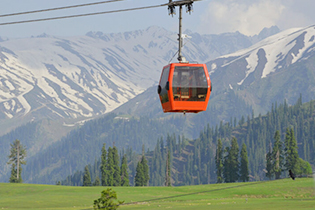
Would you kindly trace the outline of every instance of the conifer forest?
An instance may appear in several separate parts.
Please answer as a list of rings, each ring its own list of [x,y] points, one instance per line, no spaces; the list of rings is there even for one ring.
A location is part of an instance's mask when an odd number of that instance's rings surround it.
[[[198,138],[192,140],[180,134],[168,132],[166,136],[156,137],[156,142],[153,149],[143,150],[143,156],[129,148],[122,148],[119,152],[115,149],[116,167],[122,169],[127,167],[125,174],[128,174],[129,185],[134,186],[139,180],[139,172],[148,174],[142,175],[149,186],[169,186],[169,181],[172,186],[205,184],[214,183],[242,181],[251,181],[284,178],[289,176],[288,170],[292,161],[285,157],[294,157],[304,168],[308,167],[308,171],[301,171],[294,169],[301,176],[311,173],[310,166],[315,164],[315,100],[302,104],[302,96],[294,105],[290,106],[285,101],[281,104],[272,104],[271,110],[265,115],[242,116],[239,121],[235,118],[227,122],[222,122],[215,127],[205,126]],[[102,183],[96,181],[102,178],[102,162],[105,158],[100,156],[87,166],[91,177],[91,183]],[[60,182],[64,185],[70,185],[83,186],[84,166],[81,171],[77,171]],[[122,172],[116,173],[122,183]],[[143,170],[147,164],[149,169]],[[143,157],[147,158],[144,165]],[[294,148],[292,153],[288,148]],[[116,186],[111,184],[104,184],[108,186]],[[146,185],[142,182],[141,186]]]

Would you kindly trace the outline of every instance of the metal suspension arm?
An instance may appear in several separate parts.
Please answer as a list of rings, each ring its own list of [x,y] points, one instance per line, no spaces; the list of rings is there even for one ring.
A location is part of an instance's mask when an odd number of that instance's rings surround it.
[[[182,60],[182,55],[181,51],[182,47],[182,5],[180,5],[179,14],[179,35],[178,33],[179,38],[178,39],[179,43],[178,58],[177,58],[180,63]]]
[[[175,7],[178,6],[179,6],[179,32],[178,36],[179,45],[178,54],[178,58],[177,58],[179,62],[185,62],[185,58],[182,55],[181,50],[183,45],[182,30],[182,8],[184,4],[186,7],[186,12],[192,13],[192,5],[194,2],[199,0],[187,0],[175,1],[169,0],[168,7],[169,15],[172,15],[176,14],[175,11]]]

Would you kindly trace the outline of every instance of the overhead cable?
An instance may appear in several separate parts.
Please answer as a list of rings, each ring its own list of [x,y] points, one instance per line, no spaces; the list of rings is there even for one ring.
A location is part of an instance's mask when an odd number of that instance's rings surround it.
[[[116,10],[100,12],[91,13],[74,15],[64,16],[55,17],[38,19],[28,20],[19,21],[9,22],[0,23],[0,27],[2,25],[8,25],[25,23],[36,22],[52,20],[62,19],[79,17],[96,15],[114,13],[130,11],[147,9],[160,7],[168,5],[166,4],[161,4],[163,5],[158,5],[141,7],[125,9]]]
[[[8,14],[0,15],[0,17],[3,17],[14,16],[28,14],[44,12],[58,10],[74,8],[81,7],[96,5],[100,4],[111,3],[121,1],[125,1],[123,0],[110,0],[106,1],[97,2],[82,4],[78,5],[74,5],[61,7],[52,8],[37,10],[22,12]]]
[[[141,10],[153,8],[168,6],[176,6],[189,4],[194,2],[195,1],[203,1],[201,0],[181,0],[179,1],[174,1],[176,2],[169,1],[169,3],[168,3],[157,5],[140,7],[125,9],[116,10],[100,12],[81,14],[65,16],[61,16],[55,17],[36,19],[17,21],[8,22],[0,23],[0,27],[2,25],[9,25],[25,23],[37,22],[44,21],[62,19],[80,17],[96,15],[105,14],[115,13],[122,12],[138,10]],[[56,10],[72,8],[79,7],[95,5],[97,4],[110,3],[118,1],[125,1],[123,0],[110,0],[106,1],[98,2],[84,4],[68,6],[62,7],[54,8],[24,12],[8,14],[0,15],[0,17],[4,17],[16,15],[29,14],[33,13],[49,11]]]

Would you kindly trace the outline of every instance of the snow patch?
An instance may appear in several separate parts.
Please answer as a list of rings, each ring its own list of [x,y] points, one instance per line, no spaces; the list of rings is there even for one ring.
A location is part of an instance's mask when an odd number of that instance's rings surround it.
[[[5,82],[6,85],[9,89],[11,91],[15,90],[15,88],[12,84],[12,83],[7,80]]]
[[[217,67],[216,63],[212,63],[211,68],[211,70],[215,70]]]
[[[11,105],[12,106],[11,111],[13,111],[15,107],[16,103],[15,100],[12,100]]]
[[[19,95],[21,96],[16,97],[19,101],[23,107],[25,111],[24,110],[24,115],[26,115],[31,109],[31,107],[27,101],[23,96],[24,95]]]
[[[256,67],[258,64],[258,54],[257,56],[258,51],[257,49],[256,53],[252,53],[246,58],[244,59],[246,60],[248,64],[246,68],[249,70],[245,72],[245,78],[244,78],[239,82],[236,84],[241,85],[242,85],[242,84],[248,76],[251,73],[255,71]]]
[[[11,119],[12,117],[13,119],[13,115],[9,113],[5,112],[4,112],[7,117]]]
[[[296,42],[291,42],[291,44],[288,44],[288,41],[291,40],[288,36],[286,39],[282,39],[282,40],[278,42],[278,44],[264,46],[264,49],[266,53],[266,56],[267,62],[263,71],[262,74],[261,78],[265,78],[269,74],[276,71],[276,66],[278,65],[279,61],[277,55],[280,53],[284,54],[282,55],[287,55],[290,50],[295,46]]]
[[[82,120],[75,123],[69,124],[68,124],[64,122],[63,121],[63,126],[69,127],[73,127],[77,125],[82,125],[86,122],[90,120],[89,119],[87,120]]]
[[[314,27],[310,27],[312,28],[309,28],[306,32],[304,39],[304,46],[301,50],[300,48],[299,51],[297,55],[292,54],[293,58],[292,60],[292,64],[296,62],[303,56],[304,52],[308,50],[314,43],[314,41],[315,41],[313,37],[314,37],[315,31]]]
[[[4,102],[3,105],[6,110],[9,110],[11,107],[8,102]]]
[[[211,69],[209,73],[209,75],[210,75],[215,72],[215,71],[217,68],[217,64],[216,63],[212,63],[211,65]]]
[[[263,49],[265,51],[266,55],[267,62],[263,71],[261,78],[265,78],[269,74],[276,71],[276,68],[280,60],[278,59],[277,55],[281,54],[285,55],[295,46],[295,42],[291,42],[288,46],[289,41],[296,39],[299,35],[300,36],[303,31],[307,31],[308,35],[304,39],[308,41],[302,51],[301,49],[296,57],[295,55],[292,62],[296,62],[303,54],[303,53],[309,46],[313,44],[314,40],[311,39],[312,34],[314,34],[314,27],[312,26],[305,29],[299,28],[294,28],[286,30],[274,35],[267,38],[261,41],[246,49],[241,50],[231,54],[225,55],[218,58],[224,58],[235,57],[235,59],[229,62],[224,64],[222,67],[226,66],[240,59],[246,58],[249,65],[247,67],[248,70],[244,79],[237,84],[242,84],[249,74],[254,71],[256,66],[257,66],[257,62],[256,55],[259,49]]]

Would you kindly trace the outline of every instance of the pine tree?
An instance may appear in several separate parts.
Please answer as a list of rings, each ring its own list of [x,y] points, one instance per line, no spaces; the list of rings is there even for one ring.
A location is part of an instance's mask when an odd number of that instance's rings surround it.
[[[228,183],[231,182],[231,165],[229,156],[230,152],[230,147],[226,147],[224,151],[226,154],[225,158],[224,156],[223,169],[223,176],[224,182]]]
[[[9,160],[7,164],[12,164],[11,169],[12,167],[10,181],[11,180],[17,183],[22,183],[23,181],[21,176],[22,170],[22,169],[21,165],[24,164],[25,166],[26,162],[24,159],[26,156],[26,148],[22,145],[18,139],[17,139],[12,143],[14,144],[10,144],[11,146],[9,158]],[[14,175],[16,175],[16,179],[11,178]],[[15,168],[17,169],[14,169]],[[13,172],[13,175],[12,174]]]
[[[91,178],[88,166],[85,166],[83,180],[83,186],[91,186]]]
[[[166,165],[166,171],[165,182],[165,186],[171,186],[171,165],[170,150],[168,150]]]
[[[141,161],[139,161],[136,168],[135,182],[135,186],[143,186],[144,180],[143,165],[142,166]]]
[[[129,180],[128,169],[127,158],[125,154],[122,159],[121,170],[121,186],[130,186],[129,184]]]
[[[149,181],[149,169],[147,161],[145,157],[145,155],[143,155],[141,161],[141,163],[143,171],[143,186],[147,186]]]
[[[226,149],[227,155],[224,160],[224,178],[225,182],[234,182],[238,180],[239,178],[239,173],[238,175],[239,167],[239,147],[237,141],[238,140],[234,137],[232,137],[231,148],[227,147]]]
[[[271,146],[271,142],[270,144],[269,151],[266,155],[266,177],[270,178],[269,179],[270,181],[273,175],[272,162],[272,155]]]
[[[240,155],[241,160],[240,161],[240,180],[244,182],[245,182],[249,180],[249,173],[248,160],[247,149],[245,144],[243,143]]]
[[[11,183],[18,183],[17,176],[17,171],[15,165],[15,164],[14,162],[11,166],[11,175],[9,181]]]
[[[121,186],[121,178],[120,174],[121,175],[119,163],[119,157],[117,148],[114,145],[113,150],[113,166],[114,170],[113,175],[113,186]]]
[[[99,169],[100,165],[100,161],[97,161],[96,156],[94,162],[94,163],[92,168],[90,169],[92,170],[91,173],[91,180],[95,179],[94,180],[95,183],[97,176],[98,178],[100,173]],[[99,177],[98,180],[100,181]],[[94,182],[93,185],[94,187]]]
[[[296,173],[297,169],[296,168],[296,164],[299,158],[298,151],[297,143],[295,139],[293,127],[291,130],[287,129],[285,139],[285,149],[286,163],[285,165],[287,170],[292,170],[293,173]]]
[[[278,130],[275,132],[274,139],[275,139],[274,146],[272,152],[272,173],[274,173],[276,179],[280,179],[281,174],[283,170],[283,164],[284,159],[283,154],[282,144],[279,131]]]
[[[175,181],[174,185],[177,186],[179,185],[178,178],[178,174],[176,171],[174,177],[174,183]]]
[[[107,158],[107,176],[106,185],[109,186],[113,186],[114,184],[114,162],[113,157],[114,157],[113,153],[113,149],[110,147],[109,146],[107,153],[108,153]]]
[[[240,121],[239,122],[239,126],[242,126],[245,122],[245,120],[244,116],[242,116]]]
[[[238,140],[234,137],[232,137],[231,150],[230,149],[231,166],[231,181],[234,182],[238,180],[239,178],[238,170],[239,168],[239,147],[237,141]]]
[[[101,152],[101,164],[100,168],[101,172],[101,182],[102,186],[106,186],[107,184],[107,174],[108,176],[107,169],[107,155],[106,146],[104,142]]]
[[[217,147],[216,152],[215,160],[216,164],[217,183],[222,183],[223,181],[223,146],[221,140],[222,139],[218,139]]]
[[[99,176],[96,176],[95,181],[94,180],[93,186],[100,186],[100,181]]]

